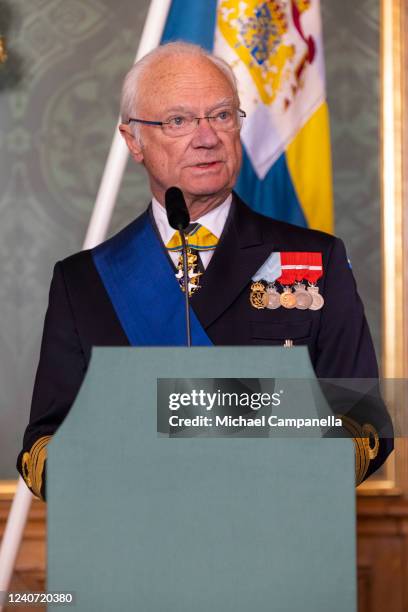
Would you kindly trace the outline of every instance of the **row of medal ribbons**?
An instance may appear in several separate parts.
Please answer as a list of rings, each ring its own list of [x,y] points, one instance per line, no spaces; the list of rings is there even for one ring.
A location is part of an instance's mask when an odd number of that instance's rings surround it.
[[[266,281],[256,281],[251,285],[250,302],[253,307],[257,309],[276,309],[282,306],[287,309],[312,310],[318,310],[322,308],[324,304],[324,299],[319,292],[319,288],[313,283],[309,282],[307,288],[305,282],[300,282],[296,283],[292,286],[286,285],[282,287],[282,292],[279,291],[275,283],[270,283]]]

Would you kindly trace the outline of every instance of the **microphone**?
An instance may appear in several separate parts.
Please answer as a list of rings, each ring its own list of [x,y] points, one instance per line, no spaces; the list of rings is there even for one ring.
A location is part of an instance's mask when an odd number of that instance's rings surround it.
[[[182,244],[183,268],[184,272],[183,277],[183,281],[185,297],[186,334],[187,338],[187,346],[191,346],[190,312],[189,305],[189,282],[188,269],[187,246],[184,231],[188,226],[190,222],[190,217],[182,191],[177,187],[170,187],[165,194],[165,205],[168,221],[171,227],[179,231]]]
[[[170,187],[165,194],[165,205],[168,221],[171,227],[177,230],[181,231],[186,229],[190,222],[190,217],[184,198],[182,191],[177,187]]]

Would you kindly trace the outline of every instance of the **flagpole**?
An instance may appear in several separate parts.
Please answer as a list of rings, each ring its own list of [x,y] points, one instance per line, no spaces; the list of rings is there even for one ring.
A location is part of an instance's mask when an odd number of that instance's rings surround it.
[[[9,586],[15,562],[20,546],[33,496],[27,487],[23,479],[19,477],[16,490],[11,508],[9,513],[0,548],[0,596],[8,591]],[[4,609],[0,598],[0,612]],[[6,601],[4,601],[4,606],[6,605]]]
[[[91,248],[103,241],[107,233],[128,158],[128,151],[117,129],[120,121],[118,120],[98,191],[83,246],[84,249]],[[33,496],[21,477],[17,481],[17,486],[0,547],[0,593],[8,590],[13,570],[22,539],[31,503]],[[172,0],[151,0],[146,20],[135,58],[135,62],[159,45],[162,37]],[[4,609],[0,600],[0,612]]]
[[[111,146],[89,224],[83,247],[85,249],[92,248],[104,240],[107,233],[128,158],[128,150],[119,132],[118,128],[120,121],[119,117],[115,130]],[[152,0],[148,13],[136,56],[135,62],[159,45],[161,40],[172,0]]]

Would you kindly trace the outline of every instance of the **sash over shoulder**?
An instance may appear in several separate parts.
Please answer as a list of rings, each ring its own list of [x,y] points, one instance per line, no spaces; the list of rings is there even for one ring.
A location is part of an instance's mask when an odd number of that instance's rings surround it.
[[[148,214],[145,213],[111,239],[92,249],[93,260],[118,317],[131,345],[138,346],[186,346],[185,306],[184,296],[175,277],[171,264],[155,232]],[[209,346],[213,344],[190,306],[191,334],[192,344],[196,346]]]

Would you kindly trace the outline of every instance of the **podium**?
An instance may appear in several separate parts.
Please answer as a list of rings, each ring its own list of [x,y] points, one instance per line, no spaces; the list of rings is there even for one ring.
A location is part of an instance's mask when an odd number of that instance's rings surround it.
[[[147,612],[271,612],[352,612],[356,610],[356,573],[354,449],[352,440],[255,436],[167,436],[157,431],[157,379],[274,379],[290,390],[290,378],[305,379],[302,403],[313,411],[314,395],[308,391],[307,381],[315,378],[306,347],[195,347],[188,348],[94,348],[88,373],[70,413],[49,445],[47,476],[48,514],[48,591],[73,591],[75,603],[71,608],[82,612],[124,610]]]

